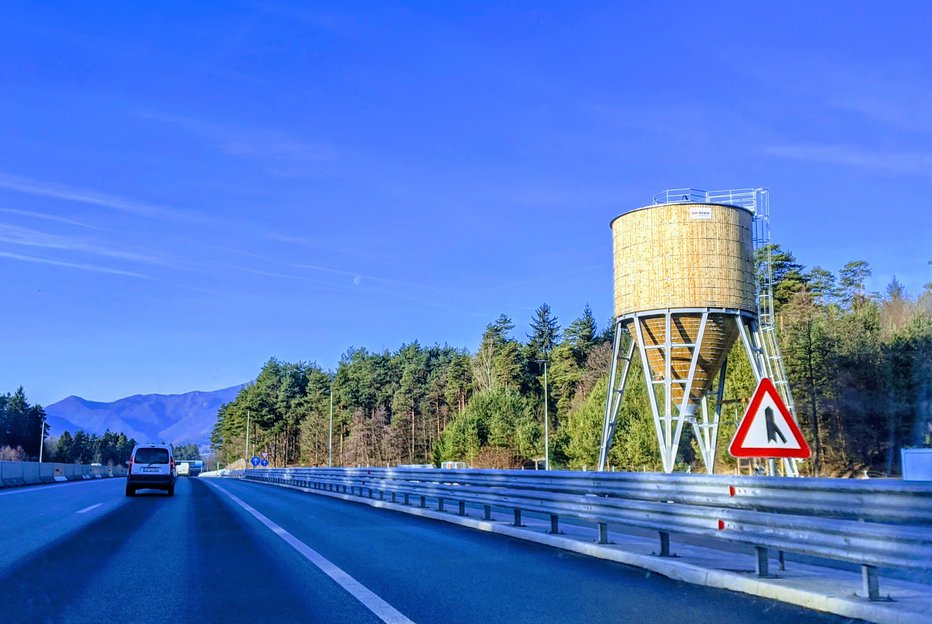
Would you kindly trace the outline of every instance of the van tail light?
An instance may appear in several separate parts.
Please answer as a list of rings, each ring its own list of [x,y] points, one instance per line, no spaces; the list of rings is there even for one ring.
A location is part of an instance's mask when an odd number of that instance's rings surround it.
[[[132,474],[133,462],[133,457],[131,454],[128,465],[128,473]]]
[[[170,460],[170,472],[172,472],[172,474],[175,470],[175,462],[173,457],[171,457]]]

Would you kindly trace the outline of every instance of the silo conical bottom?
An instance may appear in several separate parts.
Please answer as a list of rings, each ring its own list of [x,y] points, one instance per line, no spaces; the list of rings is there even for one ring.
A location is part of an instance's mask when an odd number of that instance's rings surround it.
[[[699,356],[690,390],[690,403],[695,404],[711,387],[713,382],[738,335],[735,314],[709,313],[702,341],[699,347]],[[650,376],[655,381],[664,381],[666,372],[666,315],[649,316],[641,317],[633,322],[639,322],[650,370]],[[670,350],[670,360],[671,392],[675,414],[683,398],[694,351],[692,347],[672,346]],[[694,344],[698,336],[703,314],[694,312],[682,313],[671,312],[670,341],[672,345],[683,344]],[[630,327],[630,333],[637,345],[638,337],[634,327]],[[658,397],[663,412],[663,397],[662,392]]]

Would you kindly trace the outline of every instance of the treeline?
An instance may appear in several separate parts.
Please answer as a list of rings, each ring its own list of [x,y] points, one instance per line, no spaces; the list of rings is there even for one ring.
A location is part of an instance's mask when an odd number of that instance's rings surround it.
[[[526,343],[510,336],[515,324],[505,315],[488,325],[475,354],[449,346],[421,346],[417,341],[390,352],[373,353],[363,348],[352,348],[343,356],[335,373],[330,373],[311,363],[284,363],[274,359],[266,363],[255,381],[242,390],[235,401],[221,408],[211,441],[222,463],[243,457],[246,446],[247,414],[252,434],[249,448],[269,451],[275,463],[327,464],[331,389],[333,401],[333,456],[335,465],[372,465],[432,463],[446,459],[465,459],[474,465],[519,466],[543,456],[543,361],[548,359],[549,414],[555,431],[559,413],[572,403],[578,384],[600,374],[586,371],[589,357],[605,341],[589,308],[562,333],[548,305],[541,305],[532,321]]]
[[[45,426],[45,410],[39,405],[33,405],[29,404],[23,387],[21,386],[13,393],[0,394],[0,460],[9,461],[20,461],[30,457],[38,457],[42,435],[41,428]]]
[[[90,434],[83,431],[78,431],[73,435],[67,431],[63,432],[57,439],[50,439],[51,453],[45,455],[45,461],[53,461],[65,463],[77,463],[81,464],[100,463],[104,465],[122,465],[129,460],[132,450],[136,443],[133,438],[129,438],[123,433],[113,433],[108,430],[102,435]]]
[[[245,457],[247,417],[250,424],[249,452],[268,451],[273,464],[327,465],[331,395],[333,402],[333,465],[435,464],[443,460],[466,460],[471,466],[508,468],[532,465],[543,458],[544,365],[546,361],[551,460],[554,467],[589,469],[597,463],[611,354],[611,324],[600,330],[589,307],[563,330],[546,303],[537,309],[522,340],[515,337],[514,321],[503,315],[488,325],[473,353],[448,346],[408,344],[393,352],[374,353],[362,348],[349,349],[333,374],[312,363],[269,360],[252,383],[219,412],[211,443],[224,464]],[[792,254],[773,247],[775,295],[781,341],[800,422],[817,454],[803,470],[825,474],[848,474],[866,469],[889,474],[897,472],[900,447],[929,444],[932,427],[932,289],[911,298],[895,279],[882,294],[867,291],[870,267],[862,261],[848,263],[836,275],[818,266],[808,271]],[[610,464],[622,470],[660,470],[653,424],[638,360],[631,371],[610,456]],[[725,449],[756,383],[740,343],[730,356],[718,457],[720,471],[734,466]],[[703,469],[687,429],[678,468]]]
[[[895,277],[880,294],[866,289],[871,270],[865,261],[848,262],[837,274],[817,266],[807,271],[791,254],[776,248],[774,256],[777,282],[776,296],[780,321],[780,334],[799,419],[814,451],[813,470],[822,474],[855,474],[867,470],[887,475],[900,473],[900,448],[907,447],[932,446],[932,283],[926,285],[920,296],[910,296]]]
[[[44,438],[43,461],[69,463],[117,465],[127,462],[136,441],[122,433],[113,433],[108,430],[100,436],[82,431],[72,434],[66,431],[56,438],[48,436],[49,430],[44,409],[39,405],[30,405],[22,386],[13,393],[0,395],[0,461],[36,461],[39,457],[40,440]]]

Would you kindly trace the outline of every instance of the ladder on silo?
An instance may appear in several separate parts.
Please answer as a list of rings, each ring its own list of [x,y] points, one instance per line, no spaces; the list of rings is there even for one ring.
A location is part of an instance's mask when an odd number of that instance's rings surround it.
[[[792,392],[789,384],[784,361],[777,337],[776,319],[774,307],[772,257],[770,223],[769,189],[764,188],[735,190],[711,191],[706,193],[706,201],[723,203],[749,208],[753,213],[753,246],[756,257],[756,266],[758,327],[765,370],[765,375],[771,379],[793,418],[798,422]],[[799,476],[797,460],[783,459],[784,473],[789,476]]]

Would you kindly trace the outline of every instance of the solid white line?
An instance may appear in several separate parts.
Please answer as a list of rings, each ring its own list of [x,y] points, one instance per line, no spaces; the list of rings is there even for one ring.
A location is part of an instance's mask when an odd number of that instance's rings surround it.
[[[254,517],[342,587],[374,614],[384,622],[391,624],[414,624],[413,622],[347,573],[252,507],[225,489],[214,483],[205,480],[204,482],[219,490]]]
[[[103,503],[97,503],[99,504],[92,505],[76,512],[76,513],[81,514],[83,514],[93,510],[103,505]]]

